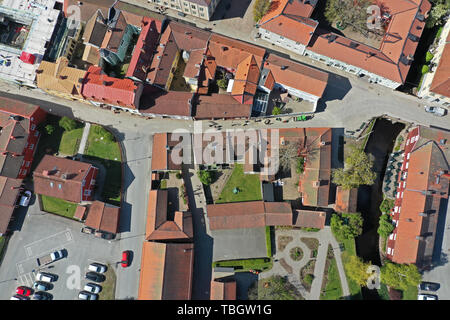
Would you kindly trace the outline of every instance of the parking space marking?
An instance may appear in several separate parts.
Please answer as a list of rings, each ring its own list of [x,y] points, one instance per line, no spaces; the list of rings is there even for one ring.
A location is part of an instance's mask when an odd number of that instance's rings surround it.
[[[72,233],[70,229],[67,229],[30,243],[24,246],[28,258],[36,258],[47,253],[49,253],[55,250],[64,248],[64,246],[73,241]]]
[[[67,241],[69,241],[69,243],[72,239],[72,235],[70,231],[66,231],[65,235],[66,234]]]
[[[18,279],[18,284],[32,288],[32,286],[34,282],[35,276],[34,272],[30,272],[19,276]]]
[[[27,247],[26,250],[28,258],[29,257],[33,256],[32,255],[32,248],[31,247]]]

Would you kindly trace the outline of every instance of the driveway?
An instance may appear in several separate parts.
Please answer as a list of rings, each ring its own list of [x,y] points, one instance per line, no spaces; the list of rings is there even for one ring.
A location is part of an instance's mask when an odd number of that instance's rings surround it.
[[[109,264],[117,274],[117,266],[116,262],[120,261],[119,244],[115,241],[108,241],[80,232],[82,224],[76,221],[40,211],[37,201],[27,208],[21,207],[15,212],[13,226],[14,232],[9,241],[7,250],[0,269],[0,300],[7,300],[13,295],[17,286],[22,285],[31,287],[34,281],[36,273],[41,270],[58,275],[58,278],[50,292],[55,300],[70,300],[77,299],[78,293],[87,282],[84,277],[88,265],[93,262]],[[46,266],[39,268],[36,259],[55,250],[67,249],[67,257]]]

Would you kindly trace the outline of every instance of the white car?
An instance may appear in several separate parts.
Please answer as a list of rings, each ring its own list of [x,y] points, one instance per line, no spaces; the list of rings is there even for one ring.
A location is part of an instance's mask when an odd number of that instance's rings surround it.
[[[29,204],[31,197],[32,194],[31,191],[26,190],[20,199],[19,205],[25,207],[27,207]]]
[[[426,294],[419,294],[418,296],[418,300],[438,300],[438,297],[436,295]]]
[[[36,280],[40,281],[51,282],[56,281],[56,275],[51,274],[42,272],[38,272],[35,277]]]
[[[92,283],[88,283],[84,286],[84,290],[91,293],[98,293],[100,292],[102,287],[99,285]]]
[[[437,116],[444,116],[446,114],[446,110],[444,108],[431,106],[425,106],[425,111],[429,113],[431,113]]]
[[[106,266],[99,263],[93,263],[88,266],[89,271],[91,271],[99,273],[104,273],[106,270],[107,269]]]
[[[81,291],[78,296],[79,299],[82,300],[97,300],[99,295],[91,293],[85,291]]]

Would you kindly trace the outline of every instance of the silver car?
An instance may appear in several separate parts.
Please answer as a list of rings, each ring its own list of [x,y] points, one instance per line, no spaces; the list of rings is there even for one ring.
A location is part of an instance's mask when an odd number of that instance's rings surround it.
[[[437,116],[444,116],[446,114],[446,110],[444,108],[440,107],[429,106],[425,106],[425,111],[429,113],[431,113]]]
[[[78,296],[79,299],[82,300],[96,300],[98,299],[98,295],[96,294],[85,291],[81,291]]]

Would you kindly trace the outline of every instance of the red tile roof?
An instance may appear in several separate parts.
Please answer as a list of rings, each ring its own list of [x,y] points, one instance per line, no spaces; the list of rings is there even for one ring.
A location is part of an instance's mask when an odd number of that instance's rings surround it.
[[[310,228],[314,228],[323,229],[325,225],[326,219],[326,212],[322,211],[300,210],[295,210],[294,213],[294,226],[297,227]]]
[[[211,280],[210,300],[236,300],[236,292],[237,288],[236,281],[229,281]]]
[[[168,190],[150,190],[149,195],[146,229],[146,235],[145,239],[149,241],[187,240],[192,239],[193,235],[192,217],[191,213],[185,212],[175,212],[173,221],[168,219]]]
[[[300,43],[304,45],[308,45],[314,32],[318,25],[318,22],[309,18],[314,8],[314,6],[310,4],[305,4],[300,1],[280,0],[276,0],[271,2],[270,8],[267,14],[260,20],[258,24],[262,28]]]
[[[8,226],[15,208],[16,204],[21,192],[20,188],[22,184],[22,180],[18,179],[8,178],[0,175],[0,234],[6,233]]]
[[[271,54],[265,61],[264,67],[270,70],[276,83],[296,89],[318,97],[322,97],[328,82],[328,74],[324,72],[299,63],[294,62],[284,58]]]
[[[143,89],[142,84],[133,81],[129,79],[121,79],[110,77],[104,74],[100,68],[95,66],[90,66],[87,72],[83,84],[82,91],[82,95],[86,100],[90,100],[102,103],[120,106],[133,109],[139,109],[139,100]]]
[[[318,29],[312,39],[308,47],[312,51],[319,54],[350,64],[399,83],[404,83],[410,67],[410,65],[401,61],[414,56],[418,43],[412,40],[408,35],[411,34],[420,38],[424,29],[425,21],[421,22],[418,18],[419,14],[426,16],[432,5],[426,0],[417,0],[413,1],[405,0],[384,0],[383,7],[391,14],[391,19],[382,42],[380,48],[373,48],[353,40],[334,34],[330,32]],[[336,40],[330,42],[328,38],[332,35],[336,35]],[[357,44],[356,48],[351,48],[351,43]]]
[[[49,155],[45,155],[33,173],[34,187],[34,193],[44,195],[78,203],[82,201],[82,182],[87,173],[93,166],[88,163],[66,159]]]
[[[231,95],[225,94],[212,94],[211,96],[203,95],[198,96],[197,101],[194,118],[198,120],[207,119],[219,119],[226,118],[224,119],[237,118],[249,118],[251,114],[252,105],[248,104],[242,104],[235,100]]]
[[[152,88],[153,92],[146,93],[141,97],[140,111],[144,114],[167,115],[190,117],[192,116],[192,101],[194,97],[194,94],[189,92],[173,91],[166,92],[158,89],[154,90]]]
[[[353,188],[349,190],[344,189],[340,186],[338,186],[336,192],[336,202],[334,210],[337,212],[346,213],[355,213],[357,209],[357,198],[358,190],[357,188]]]
[[[138,295],[138,300],[187,300],[191,299],[192,282],[193,272],[194,243],[169,243],[169,244],[145,241],[143,245]]]
[[[94,201],[88,208],[87,217],[85,221],[85,225],[96,230],[107,232],[114,234],[118,232],[119,223],[120,215],[120,208],[98,201]]]
[[[437,68],[435,72],[434,77],[432,83],[430,87],[430,91],[450,98],[450,32],[446,40],[446,43]]]
[[[206,209],[210,225],[211,230],[235,229],[244,228],[255,228],[267,226],[286,225],[292,225],[292,210],[290,204],[286,202],[274,202],[251,201],[247,202],[239,202],[207,205]]]
[[[137,41],[129,66],[127,70],[126,77],[134,77],[143,81],[146,79],[147,71],[150,68],[154,52],[158,44],[158,41],[160,36],[162,23],[158,20],[146,17],[143,17],[141,25],[141,32]]]

